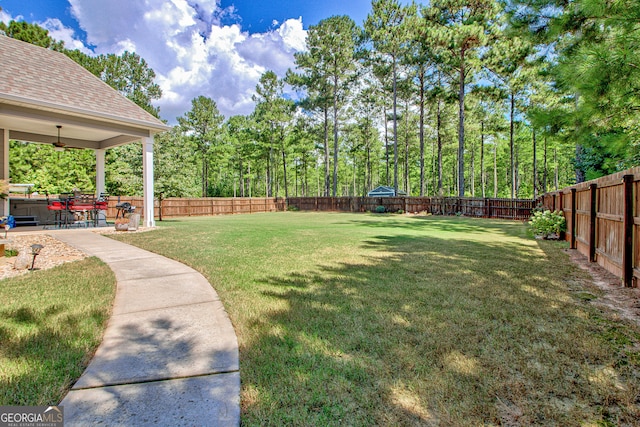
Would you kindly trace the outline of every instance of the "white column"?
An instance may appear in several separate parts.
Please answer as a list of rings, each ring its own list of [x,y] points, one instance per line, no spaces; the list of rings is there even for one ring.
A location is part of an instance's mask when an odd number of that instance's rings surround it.
[[[96,161],[96,196],[98,196],[102,193],[105,193],[105,149],[95,149]]]
[[[0,169],[0,179],[5,180],[8,184],[9,180],[9,129],[0,129],[2,137],[1,138],[1,145],[0,150],[1,154]],[[8,198],[3,200],[2,201],[2,215],[10,215],[10,204]]]
[[[143,151],[143,180],[144,184],[143,188],[144,194],[144,225],[147,227],[151,227],[155,226],[154,211],[154,185],[153,178],[154,180],[153,161],[153,147],[154,141],[153,136],[142,139]]]

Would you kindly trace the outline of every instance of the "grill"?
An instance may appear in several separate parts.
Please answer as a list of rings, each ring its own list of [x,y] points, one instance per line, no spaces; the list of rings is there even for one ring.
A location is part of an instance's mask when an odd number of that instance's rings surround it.
[[[132,213],[135,211],[136,207],[131,205],[129,202],[121,202],[123,203],[118,203],[116,206],[117,212],[116,219],[120,218],[120,217],[124,218],[126,214],[127,215]]]

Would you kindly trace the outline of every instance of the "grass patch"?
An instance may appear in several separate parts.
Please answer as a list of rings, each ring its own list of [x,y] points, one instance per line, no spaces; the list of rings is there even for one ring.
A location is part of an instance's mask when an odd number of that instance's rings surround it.
[[[573,266],[564,252],[565,244],[531,239],[522,223],[462,218],[386,216],[371,214],[274,213],[268,214],[195,218],[160,223],[162,229],[148,233],[120,235],[116,238],[185,262],[204,274],[219,293],[236,329],[240,345],[243,425],[620,425],[640,423],[640,379],[637,351],[640,336],[634,327],[614,321],[590,302],[586,273]]]
[[[69,388],[82,373],[99,343],[109,315],[115,291],[115,278],[109,267],[94,257],[81,261],[65,264],[49,270],[35,271],[25,275],[0,281],[0,299],[2,303],[0,310],[0,405],[54,405],[59,403]]]

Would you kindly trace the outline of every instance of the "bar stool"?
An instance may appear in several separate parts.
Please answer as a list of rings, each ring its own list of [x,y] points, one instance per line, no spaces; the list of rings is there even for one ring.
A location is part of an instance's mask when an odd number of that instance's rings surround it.
[[[87,227],[90,222],[94,220],[92,217],[95,207],[94,197],[87,195],[77,195],[71,202],[69,206],[69,211],[73,213],[74,217],[74,224],[83,225]]]
[[[61,228],[63,224],[63,217],[64,219],[64,223],[66,227],[67,221],[67,216],[62,213],[67,211],[66,202],[60,201],[49,201],[47,208],[48,212],[53,213],[54,220],[53,218],[54,227]]]

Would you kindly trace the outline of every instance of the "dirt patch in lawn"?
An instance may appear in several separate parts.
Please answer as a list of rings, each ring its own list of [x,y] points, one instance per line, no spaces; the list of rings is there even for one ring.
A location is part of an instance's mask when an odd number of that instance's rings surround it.
[[[587,258],[574,249],[567,249],[566,251],[569,255],[571,260],[580,268],[588,272],[591,276],[593,285],[602,292],[600,296],[595,296],[591,303],[611,310],[616,316],[634,323],[640,327],[640,289],[624,287],[620,278],[606,270],[598,264],[589,262]]]

